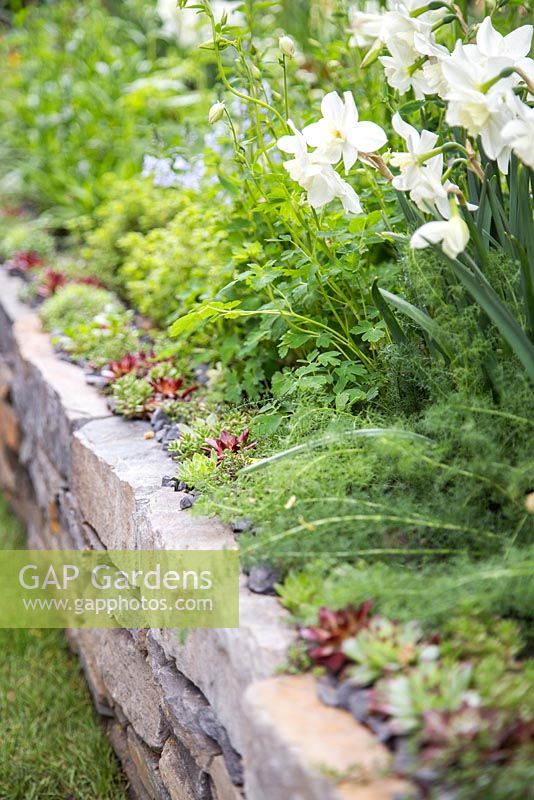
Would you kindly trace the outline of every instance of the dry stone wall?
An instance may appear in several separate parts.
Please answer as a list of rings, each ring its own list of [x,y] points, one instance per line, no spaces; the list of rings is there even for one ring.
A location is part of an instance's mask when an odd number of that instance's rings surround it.
[[[399,782],[381,777],[388,766],[388,751],[344,712],[323,706],[317,699],[311,676],[275,676],[295,637],[276,598],[251,593],[243,580],[240,590],[240,629],[190,631],[184,641],[173,630],[69,630],[71,647],[78,655],[96,708],[107,725],[111,741],[130,782],[132,798],[146,800],[391,800],[404,788]],[[161,485],[162,476],[169,472],[170,461],[155,439],[144,439],[147,424],[127,422],[111,415],[103,397],[86,384],[82,369],[57,357],[35,314],[17,300],[21,282],[0,272],[0,487],[27,528],[29,547],[53,549],[216,549],[236,545],[232,534],[216,521],[196,518],[180,508],[181,493]],[[357,780],[353,780],[355,764],[361,764]]]

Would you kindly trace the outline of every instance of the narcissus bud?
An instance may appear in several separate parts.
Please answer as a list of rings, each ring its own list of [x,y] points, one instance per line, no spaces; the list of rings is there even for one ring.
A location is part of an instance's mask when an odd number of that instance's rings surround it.
[[[279,38],[279,47],[282,54],[289,58],[293,58],[295,54],[296,50],[295,44],[292,38],[286,35],[284,35]]]
[[[210,109],[208,115],[208,121],[210,125],[212,125],[219,121],[222,117],[224,113],[225,109],[225,104],[222,102],[215,102]]]

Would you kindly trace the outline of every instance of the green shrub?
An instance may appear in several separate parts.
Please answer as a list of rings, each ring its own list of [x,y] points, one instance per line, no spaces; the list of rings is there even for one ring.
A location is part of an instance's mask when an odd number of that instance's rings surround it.
[[[180,198],[180,208],[165,228],[154,228],[146,234],[132,232],[120,239],[118,245],[124,251],[124,259],[119,269],[119,274],[128,298],[141,312],[163,326],[177,316],[187,313],[197,303],[210,298],[232,277],[228,267],[228,250],[221,210],[214,206],[215,198],[210,205],[203,199],[182,194]]]
[[[124,180],[112,175],[105,175],[100,184],[105,197],[92,213],[72,220],[70,227],[79,243],[80,254],[88,266],[105,284],[120,290],[124,287],[123,278],[117,273],[128,251],[122,245],[121,240],[124,235],[134,231],[141,235],[167,224],[182,206],[183,202],[180,193],[172,189],[155,187],[152,178],[139,175]]]
[[[100,313],[111,311],[116,312],[120,310],[120,304],[111,292],[93,286],[80,284],[70,284],[56,292],[53,296],[46,300],[40,311],[46,329],[51,330],[59,329],[63,331],[84,323],[89,323]]]

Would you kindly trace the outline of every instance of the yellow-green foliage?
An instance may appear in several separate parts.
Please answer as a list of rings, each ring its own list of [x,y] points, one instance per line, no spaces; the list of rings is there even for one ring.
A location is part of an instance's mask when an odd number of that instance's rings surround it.
[[[229,250],[220,209],[185,193],[176,194],[180,199],[180,208],[166,227],[155,228],[148,233],[129,233],[119,240],[118,247],[124,254],[124,260],[119,269],[119,275],[127,296],[134,306],[157,323],[163,325],[171,319],[186,313],[199,301],[211,298],[230,278],[231,272],[228,267]]]
[[[101,280],[111,287],[120,288],[117,270],[123,259],[123,251],[119,243],[125,233],[135,231],[143,234],[155,227],[165,225],[183,205],[180,193],[173,189],[154,187],[152,178],[137,176],[128,180],[121,180],[111,175],[106,175],[103,182],[106,198],[96,209],[92,215],[80,217],[70,225],[82,240],[80,253],[94,274],[98,274]]]

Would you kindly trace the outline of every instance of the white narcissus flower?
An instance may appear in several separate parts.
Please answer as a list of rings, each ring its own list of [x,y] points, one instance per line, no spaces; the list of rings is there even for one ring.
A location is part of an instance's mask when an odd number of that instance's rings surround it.
[[[359,152],[366,153],[373,153],[382,147],[387,141],[386,135],[382,128],[375,123],[367,121],[360,122],[357,109],[351,92],[344,92],[344,101],[335,91],[324,96],[321,105],[323,117],[319,122],[310,124],[303,129],[304,138],[309,145],[317,149],[323,159],[332,164],[337,163],[342,157],[346,173],[353,166],[357,159]]]
[[[289,119],[288,124],[294,135],[285,135],[278,140],[277,145],[281,151],[296,156],[283,164],[291,178],[307,191],[310,204],[314,208],[319,209],[336,198],[340,199],[345,210],[350,213],[356,214],[363,213],[358,196],[352,187],[340,177],[329,162],[317,152],[309,154],[306,141],[302,133],[298,131],[293,122]]]
[[[423,99],[425,95],[434,93],[434,89],[427,79],[422,69],[413,70],[413,65],[421,56],[414,48],[412,44],[408,44],[399,37],[388,42],[389,56],[381,56],[379,59],[383,66],[388,84],[403,94],[413,89],[416,99]]]
[[[501,171],[506,172],[510,151],[501,135],[502,129],[510,117],[510,110],[508,105],[511,89],[516,82],[513,76],[499,80],[487,89],[487,83],[511,65],[509,60],[504,58],[500,59],[480,60],[480,54],[477,47],[473,45],[464,46],[458,42],[451,56],[442,62],[443,76],[450,86],[444,95],[448,103],[446,114],[446,120],[449,125],[464,127],[471,136],[480,136],[485,153],[491,160],[497,160]]]
[[[534,63],[527,57],[531,44],[533,29],[531,25],[522,26],[504,37],[494,29],[488,16],[479,27],[475,44],[464,45],[458,41],[452,54],[441,61],[442,76],[448,85],[442,96],[448,101],[446,120],[450,126],[457,125],[466,129],[471,136],[480,136],[485,154],[492,160],[496,160],[502,173],[507,173],[510,154],[510,148],[501,131],[514,115],[515,98],[511,90],[522,80],[519,75],[513,73],[503,78],[499,77],[505,70],[519,68],[529,75],[534,72]]]
[[[449,181],[442,183],[443,165],[443,155],[440,153],[422,162],[419,159],[435,148],[438,138],[436,134],[426,130],[419,132],[401,118],[400,114],[396,113],[392,119],[393,128],[406,142],[407,152],[393,152],[391,159],[391,164],[400,169],[400,175],[393,177],[392,185],[399,191],[408,191],[413,202],[424,212],[438,211],[442,217],[448,218],[450,214],[449,191],[458,188]]]
[[[412,126],[403,120],[399,113],[395,113],[392,119],[393,129],[406,141],[407,152],[392,152],[390,163],[401,170],[401,174],[393,179],[392,183],[395,188],[401,191],[408,191],[414,188],[420,179],[422,173],[426,168],[426,162],[421,163],[420,158],[434,149],[438,140],[437,134],[426,130],[419,132]]]
[[[516,119],[507,122],[502,131],[502,137],[520,160],[529,167],[534,170],[534,109],[518,101],[517,111],[518,115]]]
[[[454,214],[448,221],[434,221],[425,224],[415,231],[410,240],[410,246],[415,249],[422,249],[434,244],[441,243],[441,247],[444,253],[453,260],[466,248],[469,238],[469,230],[467,224],[458,214]]]
[[[512,62],[516,63],[527,56],[530,51],[533,32],[533,25],[524,25],[514,30],[506,36],[502,35],[493,28],[491,18],[488,16],[483,20],[478,29],[476,37],[476,43],[479,51],[485,58],[509,58]]]
[[[437,44],[432,37],[428,37],[418,33],[414,37],[414,47],[420,55],[425,55],[429,58],[421,67],[427,86],[435,93],[442,97],[449,87],[443,75],[442,64],[442,60],[450,55],[448,49],[442,45]]]

